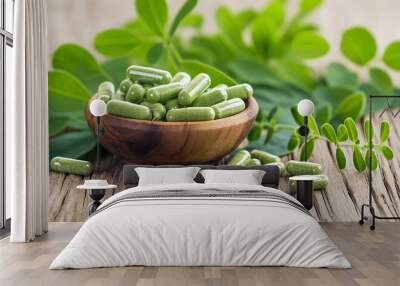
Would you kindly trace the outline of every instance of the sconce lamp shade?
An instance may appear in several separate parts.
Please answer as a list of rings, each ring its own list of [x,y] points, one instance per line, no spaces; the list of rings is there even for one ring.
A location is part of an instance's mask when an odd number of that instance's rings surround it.
[[[89,108],[90,112],[93,116],[100,117],[106,114],[107,110],[107,107],[105,102],[101,100],[97,99],[94,99],[90,104]]]
[[[305,117],[311,115],[314,111],[314,104],[311,100],[307,99],[302,99],[298,104],[297,108],[300,115]]]

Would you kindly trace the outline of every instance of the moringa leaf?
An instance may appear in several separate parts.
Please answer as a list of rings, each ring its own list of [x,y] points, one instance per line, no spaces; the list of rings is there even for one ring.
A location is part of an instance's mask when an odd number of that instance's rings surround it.
[[[378,150],[382,153],[387,160],[392,160],[394,156],[393,153],[392,149],[389,146],[385,145],[380,145],[382,146],[378,146]]]
[[[339,126],[337,128],[337,138],[338,142],[343,142],[347,140],[348,140],[349,137],[348,134],[346,126],[343,124],[339,124]]]
[[[76,159],[81,157],[93,149],[96,145],[96,141],[91,131],[88,128],[87,130],[74,132],[70,132],[62,134],[54,138],[50,139],[49,143],[50,155],[50,159],[56,156],[59,156]]]
[[[270,18],[266,17],[262,14],[254,18],[256,19],[252,22],[251,29],[251,37],[254,48],[259,53],[265,58],[270,55],[272,46],[276,41],[277,37],[276,32],[276,27],[274,21]]]
[[[299,4],[299,7],[300,13],[305,14],[310,12],[314,10],[321,5],[323,1],[321,0],[301,0]]]
[[[256,11],[252,9],[246,9],[239,11],[239,12],[235,17],[238,24],[238,25],[242,31],[252,22],[257,15]]]
[[[321,57],[326,54],[329,50],[329,45],[327,41],[320,35],[314,32],[305,31],[296,35],[291,44],[290,48],[290,52],[297,57],[308,59],[313,59]]]
[[[309,117],[308,115],[308,126],[310,131],[313,135],[320,136],[320,132],[318,126],[318,125],[315,119],[311,114]]]
[[[370,151],[368,147],[365,157],[365,161],[367,165],[367,168],[372,170],[376,170],[378,166],[378,160],[376,154],[376,153],[373,149],[370,158]],[[371,159],[371,163],[370,161]]]
[[[341,120],[343,120],[348,117],[350,117],[354,119],[358,119],[362,114],[364,110],[366,103],[366,97],[364,93],[362,92],[356,92],[351,95],[350,95],[340,102],[336,110],[336,117]]]
[[[373,67],[369,69],[369,74],[372,86],[380,93],[387,94],[391,94],[393,91],[393,84],[390,75],[383,70],[377,67]]]
[[[360,172],[364,171],[366,168],[366,164],[361,152],[360,148],[358,145],[354,145],[353,148],[353,164],[357,171]]]
[[[364,135],[367,142],[369,142],[370,137],[371,135],[372,143],[373,143],[374,134],[374,130],[370,120],[365,120],[364,125]]]
[[[332,108],[330,104],[326,104],[321,107],[319,107],[316,113],[316,117],[317,121],[321,124],[323,124],[330,121],[332,114]]]
[[[300,157],[302,161],[307,161],[312,155],[314,149],[315,141],[316,140],[312,139],[307,142],[307,151],[304,143],[301,148]]]
[[[112,78],[112,80],[115,86],[118,87],[121,81],[126,78],[126,72],[127,68],[132,64],[131,58],[127,57],[117,57],[115,58],[111,58],[105,61],[101,64],[102,69],[106,71]]]
[[[170,28],[169,32],[169,36],[172,37],[175,33],[179,25],[190,12],[194,9],[197,4],[197,0],[186,0],[186,1],[182,7],[180,9],[174,19]]]
[[[297,148],[301,141],[299,134],[298,135],[297,130],[295,130],[289,140],[288,145],[288,151],[292,151]]]
[[[201,14],[197,14],[193,13],[188,15],[181,21],[180,25],[186,27],[190,27],[199,29],[202,27],[204,20],[203,16]]]
[[[397,41],[393,42],[387,46],[384,52],[383,59],[384,63],[389,67],[395,70],[400,70],[400,41]]]
[[[345,169],[346,165],[346,158],[344,153],[342,149],[338,146],[337,145],[336,152],[336,161],[339,169]]]
[[[337,139],[334,127],[329,123],[326,123],[322,125],[321,130],[322,134],[332,143],[335,144],[337,143]]]
[[[247,137],[249,141],[257,141],[261,136],[263,129],[263,123],[258,123],[258,122],[254,124],[253,125]]]
[[[214,85],[223,84],[221,83],[226,84],[229,86],[238,84],[237,83],[237,82],[226,74],[218,69],[206,64],[193,60],[184,60],[183,59],[182,64],[183,69],[193,77],[199,73],[203,72],[208,74],[210,77]]]
[[[389,122],[385,120],[386,121],[382,121],[380,125],[380,144],[381,144],[387,141],[388,138],[390,133],[390,126]]]
[[[113,28],[101,32],[97,34],[94,41],[94,45],[97,51],[103,54],[103,55],[115,57],[129,55],[133,55],[135,48],[139,46],[141,42],[134,33],[127,29]]]
[[[84,48],[76,44],[64,44],[59,47],[55,51],[52,58],[52,62],[53,68],[66,71],[73,75],[77,78],[94,94],[97,90],[98,86],[101,82],[111,80],[110,76],[106,74],[92,54]]]
[[[58,134],[66,128],[69,120],[69,116],[64,114],[54,113],[49,113],[49,118],[48,122],[49,126],[49,137],[53,137]]]
[[[141,19],[142,19],[153,32],[160,36],[165,37],[165,31],[166,25],[168,21],[168,9],[167,5],[166,0],[135,0],[136,10]]]
[[[341,42],[341,50],[344,55],[350,60],[355,63],[359,65],[366,65],[375,56],[377,48],[375,40],[372,35],[366,28],[357,26],[348,29],[343,32]]]
[[[148,50],[147,55],[147,60],[150,64],[154,64],[158,61],[161,56],[163,52],[164,47],[163,43],[156,43]]]
[[[297,105],[292,107],[291,107],[290,111],[291,111],[292,116],[296,123],[301,126],[304,125],[304,117],[299,114],[297,107]]]
[[[357,89],[359,84],[357,74],[350,71],[347,67],[342,64],[335,62],[329,64],[326,70],[325,74],[325,78],[327,82],[328,86],[333,87],[345,88],[353,91]]]
[[[344,120],[344,123],[346,127],[349,139],[353,142],[356,143],[359,141],[358,131],[354,120],[353,118],[349,117]]]

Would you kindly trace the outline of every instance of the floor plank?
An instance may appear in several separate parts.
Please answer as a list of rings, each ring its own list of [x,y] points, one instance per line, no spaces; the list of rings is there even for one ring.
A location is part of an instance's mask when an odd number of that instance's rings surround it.
[[[50,223],[50,229],[49,233],[29,244],[10,244],[7,238],[0,240],[0,285],[7,286],[64,285],[68,286],[75,285],[125,285],[148,286],[178,286],[182,285],[205,286],[215,285],[240,286],[291,285],[308,286],[328,285],[365,286],[391,286],[398,285],[398,274],[400,270],[400,224],[393,222],[378,223],[377,230],[373,232],[369,230],[367,225],[362,226],[352,223],[326,223],[322,225],[331,238],[345,254],[352,264],[353,269],[315,269],[280,267],[128,267],[79,270],[48,270],[49,265],[55,257],[71,239],[83,223]]]

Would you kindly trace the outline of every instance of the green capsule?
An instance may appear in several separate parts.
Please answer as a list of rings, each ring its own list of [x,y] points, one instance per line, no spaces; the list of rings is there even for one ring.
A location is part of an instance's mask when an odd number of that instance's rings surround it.
[[[251,158],[251,157],[250,153],[246,150],[240,150],[228,161],[228,165],[233,165],[246,166],[246,165]]]
[[[221,88],[227,90],[228,88],[229,87],[225,84],[219,84],[212,89],[220,89]]]
[[[141,105],[146,106],[151,109],[152,115],[152,120],[155,121],[159,121],[163,120],[166,114],[166,109],[163,104],[157,103],[152,103],[145,101],[141,103]]]
[[[98,96],[98,100],[99,99],[105,102],[106,103],[112,98],[108,95],[106,94],[99,94]]]
[[[73,159],[69,158],[59,157],[55,157],[51,160],[50,165],[50,169],[53,171],[74,174],[79,175],[86,176],[91,174],[93,170],[93,166],[91,162],[80,160]]]
[[[178,99],[174,98],[176,99],[172,99],[167,102],[166,102],[165,106],[167,110],[167,111],[173,109],[179,108],[179,106]]]
[[[152,116],[152,112],[151,111],[148,107],[141,105],[136,104],[125,101],[114,100],[110,100],[107,104],[107,112],[110,114],[122,117],[133,118],[131,119],[151,120]]]
[[[246,166],[257,166],[261,165],[261,161],[257,159],[249,159],[246,164]]]
[[[215,118],[215,114],[213,109],[209,107],[188,107],[186,108],[170,109],[167,113],[166,117],[167,121],[179,122],[202,121],[207,121],[212,120]]]
[[[263,163],[261,164],[266,164],[275,162],[279,162],[281,161],[280,157],[277,156],[269,153],[268,152],[254,149],[254,150],[251,151],[251,154],[252,158],[256,158],[260,160]]]
[[[136,84],[132,84],[127,93],[125,97],[125,100],[130,102],[133,103],[139,103],[144,97],[145,93],[145,89],[140,84],[134,83]]]
[[[238,113],[242,111],[246,108],[245,104],[243,100],[239,98],[234,98],[229,100],[221,102],[212,106],[215,112],[217,120],[218,119],[227,117]]]
[[[191,79],[190,75],[184,72],[178,72],[173,78],[171,82],[172,83],[181,83],[183,88],[184,87],[185,87],[190,83]]]
[[[105,81],[100,84],[98,88],[98,93],[101,94],[107,94],[111,96],[115,93],[115,88],[113,83],[108,81]]]
[[[125,95],[122,91],[118,89],[111,98],[111,99],[118,100],[123,100],[121,101],[125,100]]]
[[[147,90],[146,95],[146,100],[150,102],[154,103],[158,102],[165,103],[169,100],[175,98],[182,89],[183,88],[181,83],[171,83],[169,84],[156,86],[151,88]]]
[[[192,104],[197,97],[209,87],[211,83],[211,79],[208,75],[204,73],[200,73],[185,87],[180,92],[178,96],[179,104],[182,106],[188,106]]]
[[[320,164],[309,162],[290,160],[287,164],[287,172],[291,175],[317,175],[321,173],[322,168]]]
[[[267,165],[273,166],[277,166],[279,169],[279,174],[282,176],[284,173],[286,168],[284,163],[280,161],[276,162],[274,162],[266,164]]]
[[[214,88],[202,94],[198,97],[197,97],[193,103],[193,106],[211,106],[224,101],[227,99],[227,93],[225,89],[221,88]]]
[[[292,194],[296,193],[297,189],[297,181],[300,180],[313,180],[313,186],[314,190],[319,190],[326,189],[329,181],[327,176],[322,174],[323,175],[304,175],[294,176],[289,178],[289,188]]]
[[[127,76],[131,81],[146,84],[166,84],[171,82],[172,78],[171,74],[167,71],[159,69],[148,67],[133,65],[127,69]]]
[[[248,84],[240,84],[234,86],[228,87],[227,91],[228,97],[229,99],[233,98],[237,98],[246,99],[251,96],[252,96],[253,92],[253,88]]]
[[[129,79],[124,79],[120,84],[119,90],[123,93],[126,94],[131,86],[133,85],[133,82]]]

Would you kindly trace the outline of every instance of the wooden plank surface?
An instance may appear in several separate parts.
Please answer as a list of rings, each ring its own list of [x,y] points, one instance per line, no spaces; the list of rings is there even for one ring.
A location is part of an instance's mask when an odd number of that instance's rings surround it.
[[[306,286],[315,285],[344,285],[349,286],[356,285],[397,286],[400,269],[400,234],[397,223],[389,222],[379,224],[376,231],[372,232],[367,227],[352,223],[326,223],[321,225],[352,264],[352,269],[323,269],[275,267],[127,267],[74,270],[48,270],[49,265],[52,261],[68,243],[80,227],[82,223],[50,223],[49,233],[37,239],[31,243],[9,243],[7,239],[0,240],[0,285],[26,286],[69,285],[131,285],[141,286],[148,285],[152,286],[171,285],[195,285],[204,286],[208,285],[251,286],[275,285],[273,286],[290,285]]]

